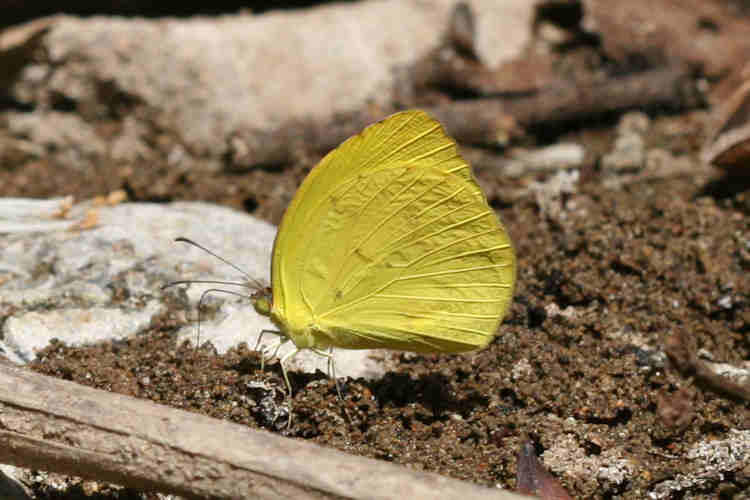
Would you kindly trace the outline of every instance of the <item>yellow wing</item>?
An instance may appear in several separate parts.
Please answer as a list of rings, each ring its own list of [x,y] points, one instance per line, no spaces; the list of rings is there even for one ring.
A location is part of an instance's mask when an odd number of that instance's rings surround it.
[[[272,275],[274,317],[282,330],[294,340],[301,331],[313,332],[316,347],[372,348],[379,347],[402,350],[457,352],[484,346],[492,339],[510,302],[515,278],[515,259],[509,238],[471,174],[469,165],[458,155],[455,142],[445,134],[440,124],[421,111],[399,113],[362,131],[328,154],[304,181],[284,216],[274,248]]]

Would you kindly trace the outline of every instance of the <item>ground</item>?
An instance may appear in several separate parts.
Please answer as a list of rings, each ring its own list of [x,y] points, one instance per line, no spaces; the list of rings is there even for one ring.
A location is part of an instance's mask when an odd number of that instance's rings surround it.
[[[282,376],[277,362],[261,373],[258,355],[243,345],[223,356],[178,345],[174,339],[181,315],[168,313],[155,322],[151,331],[124,342],[74,349],[57,344],[42,353],[32,369],[85,384],[144,398],[360,454],[487,485],[515,488],[516,458],[522,440],[530,437],[546,465],[575,498],[642,498],[662,482],[699,472],[688,453],[697,443],[728,439],[732,429],[750,429],[750,403],[680,368],[679,353],[740,367],[750,359],[750,236],[748,179],[692,161],[663,175],[634,174],[613,180],[595,159],[585,167],[577,189],[544,206],[531,194],[508,199],[504,178],[487,166],[477,165],[478,177],[512,236],[518,256],[518,284],[511,309],[495,340],[484,350],[463,355],[418,355],[411,353],[385,353],[395,368],[378,381],[342,380],[343,402],[338,399],[334,383],[323,374],[290,373],[294,392],[292,429],[287,430]],[[140,186],[126,186],[134,199],[149,199],[158,185],[163,199],[210,200],[247,210],[276,224],[310,164],[288,169],[237,174],[191,174],[173,177],[155,168],[139,178]],[[117,188],[118,172],[102,166],[102,185],[79,186],[74,177],[39,164],[38,183],[33,168],[22,178],[13,174],[9,195],[42,196],[64,192],[84,197]],[[696,157],[702,114],[654,118],[647,145],[670,152],[667,162]],[[709,480],[682,493],[691,498],[749,498],[750,469],[709,476]],[[612,137],[606,123],[601,130],[573,130],[561,138],[580,142],[591,155],[611,147]],[[103,490],[93,494],[83,484],[59,493],[39,490],[40,498],[137,498],[135,492]]]

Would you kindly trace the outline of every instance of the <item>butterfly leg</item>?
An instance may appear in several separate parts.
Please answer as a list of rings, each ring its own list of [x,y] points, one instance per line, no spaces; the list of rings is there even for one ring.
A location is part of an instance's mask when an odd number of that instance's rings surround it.
[[[276,336],[280,339],[288,339],[288,337],[284,336],[280,331],[276,330],[263,329],[260,332],[253,350],[258,351],[260,350],[262,339],[265,333],[270,333]]]
[[[255,351],[259,351],[260,346],[262,338],[265,333],[273,333],[273,331],[271,330],[263,329],[259,334],[255,345],[253,349]]]
[[[267,347],[264,347],[261,351],[261,371],[264,371],[265,362],[271,359],[277,355],[279,350],[285,343],[289,341],[288,337],[279,336],[278,340]],[[263,333],[270,333],[279,334],[279,332],[271,330],[262,330],[259,336],[259,340],[256,344],[255,349],[257,352],[260,345],[260,337],[262,337]]]
[[[327,358],[327,375],[330,377],[328,378],[333,377],[335,380],[335,369],[333,355],[333,347],[329,347]]]
[[[289,380],[287,371],[286,366],[286,362],[292,358],[301,351],[298,347],[285,355],[281,358],[280,363],[287,390],[289,405],[289,417],[287,427],[289,428],[291,427],[293,411],[292,404],[292,388]],[[285,339],[282,343],[287,341],[289,339]]]
[[[336,376],[335,367],[335,362],[333,354],[333,347],[329,347],[328,353],[318,349],[311,349],[316,354],[327,358],[327,372],[329,378],[333,378],[336,387],[337,393],[339,400],[343,400],[338,380]]]

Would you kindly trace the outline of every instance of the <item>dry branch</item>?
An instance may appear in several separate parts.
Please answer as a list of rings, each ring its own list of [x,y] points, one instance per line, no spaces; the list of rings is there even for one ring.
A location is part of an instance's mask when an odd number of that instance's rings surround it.
[[[245,499],[291,498],[308,499],[333,498],[386,498],[521,499],[519,495],[485,488],[434,474],[414,471],[392,464],[346,454],[303,441],[286,438],[231,423],[37,374],[0,363],[0,462],[111,482],[140,489],[175,493],[190,498]]]
[[[462,141],[481,142],[503,135],[508,131],[492,127],[501,122],[498,117],[510,117],[522,127],[531,128],[549,124],[586,120],[608,113],[630,109],[651,110],[660,109],[679,110],[692,108],[701,104],[702,99],[691,76],[679,67],[648,71],[619,78],[610,78],[600,83],[583,86],[571,84],[561,85],[532,95],[509,98],[488,98],[459,101],[429,110],[443,121],[449,131]]]
[[[705,361],[699,359],[689,341],[686,340],[684,332],[679,332],[668,338],[666,345],[666,352],[671,362],[682,374],[693,378],[698,385],[729,399],[740,402],[750,402],[750,386],[734,382],[729,378],[716,373]]]
[[[518,96],[502,96],[454,101],[435,106],[419,106],[444,124],[448,132],[460,142],[492,146],[503,145],[526,129],[566,122],[589,120],[608,113],[633,109],[646,110],[684,110],[702,105],[702,97],[691,75],[681,67],[648,71],[618,78],[610,78],[595,84],[577,85],[569,81],[530,95]],[[395,110],[366,110],[361,112],[338,116],[327,122],[297,121],[288,123],[277,130],[267,133],[256,131],[236,131],[229,144],[229,168],[242,169],[260,165],[282,165],[295,161],[294,155],[302,151],[327,151],[348,137],[361,131],[364,126],[383,118]]]

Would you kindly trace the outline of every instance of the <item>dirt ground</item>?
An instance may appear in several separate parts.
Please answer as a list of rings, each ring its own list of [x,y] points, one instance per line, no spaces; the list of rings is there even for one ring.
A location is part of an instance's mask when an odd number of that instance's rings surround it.
[[[696,375],[690,360],[700,357],[737,366],[750,359],[750,222],[750,180],[707,167],[676,170],[672,175],[634,175],[609,184],[593,160],[577,192],[562,197],[555,210],[543,209],[531,195],[510,201],[502,196],[509,186],[489,168],[477,165],[478,175],[512,236],[518,255],[518,284],[511,311],[488,349],[464,355],[424,355],[389,353],[396,368],[377,381],[342,380],[344,401],[338,400],[334,384],[325,374],[290,374],[295,389],[293,426],[287,431],[282,376],[277,362],[261,373],[258,355],[243,345],[224,356],[176,345],[174,337],[181,315],[175,310],[154,323],[153,331],[128,341],[76,349],[57,344],[42,352],[32,368],[39,372],[323,444],[351,453],[387,460],[490,486],[515,489],[516,455],[523,439],[528,435],[550,469],[574,497],[640,499],[656,484],[696,470],[686,451],[698,442],[727,438],[730,429],[750,429],[750,404],[725,387]],[[310,164],[283,171],[258,170],[242,175],[199,174],[177,177],[155,168],[127,188],[134,199],[152,199],[157,185],[164,199],[210,200],[250,211],[277,224],[291,196]],[[64,192],[83,198],[118,188],[118,172],[102,170],[102,185],[69,183],[76,177],[38,165],[38,169],[0,179],[7,195],[42,196]],[[648,142],[678,155],[696,155],[702,113],[654,119]],[[689,490],[692,498],[749,498],[750,467],[739,473],[715,477]],[[38,490],[41,498],[143,498],[139,493],[72,481],[66,493]],[[591,473],[564,474],[561,470],[578,470],[570,461],[625,468],[628,480],[621,482]],[[611,148],[610,131],[572,132],[565,138],[581,142],[589,153]],[[285,196],[267,197],[255,193],[278,193],[281,186]]]

